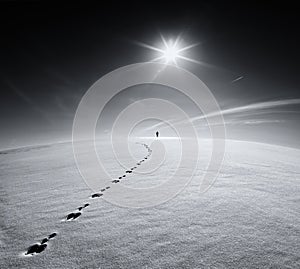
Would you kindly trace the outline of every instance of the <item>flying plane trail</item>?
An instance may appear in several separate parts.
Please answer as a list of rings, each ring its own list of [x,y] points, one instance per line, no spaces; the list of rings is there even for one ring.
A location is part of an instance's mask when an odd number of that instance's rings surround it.
[[[244,78],[244,76],[239,76],[239,77],[231,81],[231,83],[234,83]]]

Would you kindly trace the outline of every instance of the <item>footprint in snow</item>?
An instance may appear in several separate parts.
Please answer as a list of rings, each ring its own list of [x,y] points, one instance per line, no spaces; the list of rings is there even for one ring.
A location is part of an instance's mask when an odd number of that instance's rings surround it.
[[[104,194],[100,193],[94,193],[96,194],[92,194],[91,198],[98,198],[102,196]]]
[[[81,214],[80,212],[75,212],[77,213],[71,213],[67,215],[66,220],[74,220],[78,218]]]

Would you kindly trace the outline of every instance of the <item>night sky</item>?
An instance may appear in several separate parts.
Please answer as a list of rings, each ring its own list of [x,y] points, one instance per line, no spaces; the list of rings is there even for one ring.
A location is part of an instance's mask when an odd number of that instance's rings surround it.
[[[167,38],[173,38],[180,34],[187,43],[201,43],[191,50],[191,56],[210,65],[210,67],[189,63],[181,63],[183,67],[195,74],[206,83],[224,110],[251,104],[279,101],[267,108],[253,105],[251,112],[229,113],[225,119],[228,123],[228,136],[233,139],[250,140],[300,148],[299,135],[300,128],[299,89],[300,82],[299,69],[300,55],[299,18],[296,6],[283,1],[280,5],[272,3],[240,4],[236,2],[217,3],[213,0],[195,4],[184,1],[164,3],[154,2],[115,3],[111,6],[86,4],[64,4],[54,3],[5,1],[0,3],[0,87],[1,91],[0,120],[0,148],[8,148],[28,145],[70,140],[71,136],[73,117],[80,99],[92,84],[108,72],[125,65],[152,60],[151,51],[139,46],[135,42],[143,42],[154,45],[159,39],[161,33]],[[137,93],[132,90],[122,96],[124,103]],[[196,118],[195,112],[191,111],[191,116]]]

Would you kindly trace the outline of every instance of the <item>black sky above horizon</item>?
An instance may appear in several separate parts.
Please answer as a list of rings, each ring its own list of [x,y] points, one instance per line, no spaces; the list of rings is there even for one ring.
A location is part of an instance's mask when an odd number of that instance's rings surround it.
[[[153,44],[159,37],[159,31],[168,37],[173,37],[182,32],[184,37],[191,43],[200,41],[201,45],[194,50],[201,60],[217,67],[216,69],[196,68],[192,67],[191,71],[200,76],[203,81],[208,84],[222,106],[232,106],[233,102],[241,104],[267,100],[300,98],[299,77],[300,44],[298,16],[296,6],[287,2],[278,4],[270,2],[241,4],[236,2],[219,3],[215,1],[206,1],[198,3],[167,2],[163,3],[149,2],[143,5],[138,2],[120,4],[116,2],[110,5],[85,3],[62,4],[57,2],[27,2],[5,1],[0,3],[0,32],[2,41],[0,45],[0,77],[1,99],[0,113],[1,135],[1,146],[20,145],[32,140],[22,140],[20,132],[29,137],[39,136],[46,133],[48,140],[55,137],[69,137],[73,117],[81,97],[90,86],[103,75],[121,66],[149,60],[150,52],[135,45],[134,40]],[[243,85],[229,83],[239,76],[244,76]]]

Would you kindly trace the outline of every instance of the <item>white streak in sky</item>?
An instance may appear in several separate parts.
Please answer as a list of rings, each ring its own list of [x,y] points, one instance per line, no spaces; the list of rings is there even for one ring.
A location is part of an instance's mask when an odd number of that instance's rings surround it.
[[[251,115],[251,112],[255,112],[259,110],[263,110],[268,109],[275,108],[283,106],[292,105],[299,105],[300,103],[300,98],[296,99],[289,99],[273,101],[260,102],[242,106],[238,107],[230,108],[215,112],[210,113],[206,115],[197,116],[192,118],[190,118],[190,122],[194,123],[200,120],[204,120],[210,117],[212,117],[220,115],[224,116],[227,115],[238,115],[242,114],[245,116],[250,115]],[[151,130],[156,129],[163,125],[165,123],[160,122],[160,123],[154,125],[148,128],[147,130]],[[182,123],[178,121],[173,121],[174,125],[178,124]]]
[[[282,123],[286,121],[284,120],[247,120],[249,121],[244,121],[240,123],[241,122],[237,122],[237,124],[253,125],[263,124],[270,123]]]
[[[207,115],[203,115],[196,117],[195,117],[190,120],[195,121],[201,119],[203,119],[219,115],[223,115],[236,114],[254,111],[259,110],[272,108],[289,105],[296,105],[300,104],[300,98],[298,99],[287,99],[283,100],[271,101],[255,103],[238,107],[226,109],[219,112],[214,112]]]
[[[235,120],[225,121],[225,124],[226,126],[231,125],[259,125],[263,124],[278,123],[282,123],[286,122],[285,120],[281,120],[273,119],[275,120],[269,119],[271,120],[267,119],[257,120],[253,119],[255,120]],[[201,129],[206,128],[210,126],[212,126],[205,123],[201,123],[201,125],[197,125],[196,127]],[[213,124],[215,126],[220,124]]]
[[[231,81],[231,83],[234,83],[244,78],[244,76],[239,76],[239,77]]]

